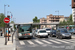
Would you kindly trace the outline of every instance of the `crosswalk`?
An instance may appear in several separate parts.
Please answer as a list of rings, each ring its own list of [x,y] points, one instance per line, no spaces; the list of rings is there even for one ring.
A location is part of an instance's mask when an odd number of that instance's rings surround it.
[[[55,44],[71,44],[75,43],[75,39],[70,40],[66,40],[56,39],[46,39],[48,40],[44,39],[40,39],[42,40],[29,40],[23,41],[19,41],[20,45],[35,45],[35,44],[40,45],[47,44],[49,45],[52,44],[50,45]]]

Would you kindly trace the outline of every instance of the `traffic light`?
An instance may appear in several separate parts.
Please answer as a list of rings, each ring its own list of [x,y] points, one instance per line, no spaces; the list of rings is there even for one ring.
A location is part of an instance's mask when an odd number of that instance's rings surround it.
[[[10,27],[10,24],[8,22],[7,27]],[[10,19],[10,16],[8,14],[7,17],[8,18]]]
[[[10,16],[8,15],[7,16],[10,20]]]

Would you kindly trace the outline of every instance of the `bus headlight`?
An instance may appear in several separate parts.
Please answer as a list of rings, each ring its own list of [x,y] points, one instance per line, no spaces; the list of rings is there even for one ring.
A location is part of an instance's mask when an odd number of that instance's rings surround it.
[[[21,32],[20,34],[19,32],[19,36],[22,36]]]

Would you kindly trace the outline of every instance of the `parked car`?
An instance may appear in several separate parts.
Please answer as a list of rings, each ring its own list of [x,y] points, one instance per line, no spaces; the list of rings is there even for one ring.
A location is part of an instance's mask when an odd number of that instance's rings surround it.
[[[47,34],[45,29],[38,29],[37,31],[36,29],[35,36],[36,36],[40,38],[41,37],[47,37],[48,39],[48,32]]]
[[[46,28],[46,32],[47,32],[49,36],[51,32],[51,29],[50,28]]]
[[[61,28],[57,29],[56,36],[56,38],[61,38],[59,39],[66,38],[70,38],[71,40],[71,33],[68,32],[67,29],[62,28],[60,29]]]
[[[50,34],[50,37],[56,36],[56,30],[52,30]]]
[[[74,34],[75,34],[75,29],[71,29],[70,28],[69,33]]]

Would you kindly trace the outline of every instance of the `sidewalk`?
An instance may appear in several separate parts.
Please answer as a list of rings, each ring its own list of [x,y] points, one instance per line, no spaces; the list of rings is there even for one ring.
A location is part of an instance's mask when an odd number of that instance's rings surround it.
[[[4,36],[0,36],[0,50],[15,50],[15,36],[13,36],[13,43],[12,42],[12,36],[10,37],[9,38],[9,42],[8,40],[8,36],[7,39],[7,45],[5,45],[5,37]]]

